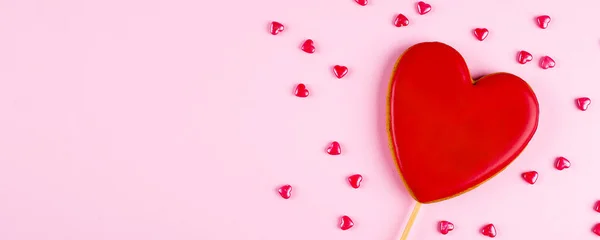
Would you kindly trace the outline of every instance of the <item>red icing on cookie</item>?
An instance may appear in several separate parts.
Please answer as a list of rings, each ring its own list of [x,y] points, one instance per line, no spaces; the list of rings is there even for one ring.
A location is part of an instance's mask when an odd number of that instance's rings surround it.
[[[437,42],[428,42],[415,45],[407,50],[398,61],[390,83],[388,109],[388,127],[393,155],[397,163],[399,171],[411,195],[420,203],[430,203],[453,197],[472,189],[497,174],[511,163],[527,145],[537,129],[539,110],[538,103],[534,93],[527,83],[517,76],[507,73],[497,73],[486,76],[476,81],[472,81],[468,68],[461,55],[450,46]]]
[[[479,41],[483,41],[487,37],[489,33],[488,29],[484,28],[477,28],[473,30],[473,32],[475,36]]]
[[[343,78],[348,72],[348,68],[345,66],[344,66],[337,65],[333,67],[333,71],[335,76],[339,79]]]
[[[546,15],[541,15],[543,16],[538,16],[536,19],[536,21],[539,27],[543,29],[546,29],[551,20],[550,16]]]
[[[314,40],[308,39],[302,44],[301,49],[305,52],[311,54],[315,52]]]
[[[526,51],[521,51],[518,53],[517,60],[520,64],[524,64],[533,60],[533,55]]]
[[[328,147],[327,146],[326,152],[331,155],[340,155],[341,153],[341,148],[340,144],[336,141],[332,141]]]
[[[295,95],[298,97],[304,98],[308,96],[309,96],[309,91],[304,84],[300,83],[302,84],[298,84],[294,92],[294,96]]]
[[[530,171],[522,174],[522,178],[527,182],[533,185],[537,180],[538,178],[538,172],[534,171]]]
[[[356,189],[359,188],[363,178],[362,179],[362,175],[358,174],[356,174],[349,177],[348,176],[348,181],[351,186]]]
[[[289,199],[291,197],[292,187],[289,185],[285,185],[278,188],[278,191],[281,197],[285,199]]]
[[[454,230],[454,224],[448,221],[440,221],[438,227],[439,232],[445,235],[449,232],[453,230]]]
[[[345,230],[347,230],[353,227],[354,225],[354,224],[351,218],[347,216],[342,216],[339,221],[339,223],[340,229]]]
[[[487,224],[489,225],[485,225],[481,230],[481,233],[485,236],[487,236],[491,238],[494,238],[497,234],[497,232],[495,226],[492,224]]]
[[[591,99],[587,97],[583,97],[581,98],[577,98],[576,101],[577,107],[582,111],[586,111],[591,103]]]
[[[409,24],[409,20],[408,19],[405,15],[401,14],[398,14],[394,21],[394,25],[397,27],[401,27],[406,26]]]

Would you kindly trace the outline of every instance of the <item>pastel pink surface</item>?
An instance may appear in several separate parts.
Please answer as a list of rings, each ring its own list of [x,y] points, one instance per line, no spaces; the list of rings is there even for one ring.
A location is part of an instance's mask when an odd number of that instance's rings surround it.
[[[497,239],[598,239],[589,229],[598,221],[598,213],[589,209],[600,196],[600,191],[588,184],[600,182],[600,152],[595,150],[600,139],[600,112],[592,106],[585,113],[574,108],[572,100],[580,96],[600,99],[600,60],[596,14],[600,1],[530,1],[427,0],[434,10],[421,17],[415,10],[415,1],[370,1],[365,8],[350,0],[261,1],[121,0],[8,0],[0,2],[0,196],[0,239],[21,240],[242,239],[246,240],[363,239],[398,239],[413,204],[398,176],[389,152],[385,130],[385,96],[394,61],[409,46],[422,41],[442,41],[461,51],[474,76],[505,70],[524,78],[534,89],[540,103],[540,121],[536,135],[520,157],[502,173],[471,192],[447,201],[423,206],[408,239],[433,240],[442,237],[436,229],[439,219],[450,219],[457,227],[443,239],[484,239],[477,229],[490,221],[500,230]],[[524,49],[537,57],[549,55],[559,64],[546,72],[534,64],[517,64],[515,53]],[[347,173],[359,172],[370,181],[357,190],[347,186]],[[297,99],[289,89],[300,81],[310,87],[311,95],[305,99]],[[542,176],[533,187],[524,183],[519,174],[533,168]],[[493,31],[493,36],[480,43],[469,32],[480,25]],[[320,49],[314,54],[306,54],[297,47],[306,38],[314,39]],[[322,150],[333,139],[343,144],[343,154],[333,157]],[[555,156],[567,156],[575,164],[566,171],[554,170]],[[398,29],[389,23],[401,11],[411,20],[409,27]],[[532,19],[544,13],[553,18],[550,28],[541,31]],[[293,197],[285,201],[274,190],[282,183],[294,186]],[[356,225],[348,231],[341,231],[336,223],[341,215],[351,216]],[[331,67],[337,64],[347,65],[351,72],[341,80],[332,76]],[[267,31],[271,20],[283,23],[286,30],[274,37]]]

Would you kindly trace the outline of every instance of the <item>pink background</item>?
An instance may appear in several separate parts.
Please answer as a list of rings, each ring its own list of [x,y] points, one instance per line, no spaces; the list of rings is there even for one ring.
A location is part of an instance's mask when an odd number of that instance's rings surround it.
[[[398,239],[413,204],[396,173],[387,147],[384,116],[386,88],[394,61],[405,48],[420,41],[443,41],[461,51],[475,76],[505,70],[526,79],[539,96],[541,114],[538,132],[524,153],[508,169],[478,189],[448,201],[423,206],[409,239],[486,239],[478,231],[483,224],[494,223],[498,230],[497,239],[599,239],[590,230],[600,217],[591,207],[600,197],[600,151],[600,111],[592,104],[587,113],[576,110],[574,99],[582,95],[600,99],[600,33],[597,26],[598,1],[502,0],[430,0],[434,10],[422,17],[415,12],[415,1],[373,0],[364,8],[350,0],[205,0],[1,0],[0,13],[0,240],[41,240],[220,239],[275,240],[336,239],[345,240]],[[438,220],[450,220],[457,228],[444,237],[435,230]],[[561,155],[571,159],[573,167],[561,172],[553,168],[554,158]],[[344,178],[356,172],[365,176],[361,189],[351,189]],[[332,157],[323,152],[332,139],[342,143],[343,155]],[[292,96],[293,87],[303,81],[312,93],[306,100]],[[305,38],[314,38],[318,52],[310,56],[298,49]],[[346,232],[337,228],[339,215],[350,215],[357,225]],[[534,24],[534,16],[545,13],[553,17],[549,28],[543,31]],[[523,66],[516,63],[516,52],[524,49],[534,54],[534,61]],[[541,175],[535,186],[524,183],[519,174],[536,169]],[[274,191],[281,184],[293,184],[295,194],[287,201]],[[543,70],[536,65],[540,57],[547,54],[557,61],[555,69]],[[347,65],[351,72],[340,81],[331,74],[331,65]],[[286,24],[286,30],[276,37],[266,31],[272,19]],[[474,27],[488,27],[491,35],[483,42],[476,41],[471,32]],[[410,26],[396,29],[391,23],[397,13],[404,13],[410,20]]]

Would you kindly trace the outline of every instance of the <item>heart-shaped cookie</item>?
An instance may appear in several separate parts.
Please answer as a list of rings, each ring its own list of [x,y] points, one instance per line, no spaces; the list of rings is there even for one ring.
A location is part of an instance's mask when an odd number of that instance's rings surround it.
[[[418,43],[406,50],[397,63],[389,86],[388,105],[388,127],[391,149],[401,175],[412,196],[420,203],[430,203],[450,198],[471,190],[500,172],[516,158],[531,140],[537,128],[539,116],[539,108],[537,99],[533,91],[527,83],[517,76],[507,73],[495,73],[476,80],[472,79],[465,61],[457,51],[448,45],[437,42]]]

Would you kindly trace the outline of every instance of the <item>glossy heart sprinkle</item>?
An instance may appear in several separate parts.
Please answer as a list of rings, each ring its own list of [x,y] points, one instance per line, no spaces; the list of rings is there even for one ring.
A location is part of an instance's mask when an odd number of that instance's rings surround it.
[[[482,41],[487,37],[489,33],[488,29],[484,28],[477,28],[473,30],[473,32],[475,36],[478,40]]]
[[[309,96],[309,91],[304,84],[301,83],[297,85],[295,89],[294,94],[295,95],[298,97],[304,98],[308,96]]]
[[[354,224],[351,218],[347,216],[342,216],[340,219],[339,223],[339,227],[343,230],[347,230],[353,227],[354,225]]]
[[[547,56],[543,56],[540,60],[540,67],[544,69],[547,69],[555,67],[555,62],[551,57]]]
[[[493,238],[497,235],[496,229],[494,225],[493,224],[489,224],[487,225],[486,225],[481,229],[481,233],[485,236],[487,236]]]
[[[543,29],[546,29],[551,20],[550,16],[546,15],[541,15],[543,16],[538,16],[536,19],[538,26]]]
[[[533,185],[537,180],[538,178],[538,172],[534,171],[530,171],[522,174],[522,178],[527,182]]]
[[[409,20],[408,19],[405,15],[401,14],[398,14],[394,21],[394,25],[397,27],[401,27],[406,26],[409,24]]]
[[[524,64],[533,60],[533,56],[529,52],[522,50],[523,51],[519,51],[517,58],[517,59],[520,64]]]
[[[561,170],[568,168],[570,168],[571,164],[571,162],[567,159],[563,157],[558,157],[556,160],[555,165],[556,169]]]
[[[292,187],[289,185],[285,185],[278,188],[278,191],[282,198],[287,199],[289,199],[291,197]]]
[[[417,10],[420,15],[423,15],[431,11],[432,8],[431,5],[426,3],[422,1],[419,1],[417,4]]]
[[[362,6],[366,6],[368,4],[368,0],[355,0],[356,2],[357,3]]]
[[[343,78],[348,72],[348,68],[345,66],[344,66],[337,65],[333,67],[333,71],[336,77],[339,79]]]
[[[594,209],[595,211],[600,213],[600,200],[598,201],[597,201],[594,207]]]
[[[336,141],[332,141],[334,142],[331,142],[329,146],[328,146],[326,150],[328,154],[333,155],[340,155],[341,153],[341,148],[340,144]]]
[[[360,187],[363,178],[361,174],[356,174],[348,177],[348,181],[351,186],[356,189]]]
[[[598,223],[592,228],[592,232],[599,236],[600,236],[600,223]]]
[[[576,101],[577,107],[582,111],[586,111],[591,103],[591,99],[586,97],[581,97],[583,98],[577,98]]]
[[[439,232],[445,235],[449,232],[453,230],[454,230],[454,224],[448,221],[440,221],[438,227]]]
[[[270,32],[272,35],[276,35],[283,31],[284,31],[284,25],[278,22],[274,21],[270,24]]]
[[[315,52],[314,40],[308,39],[302,44],[301,49],[302,50],[307,53],[311,54]]]

